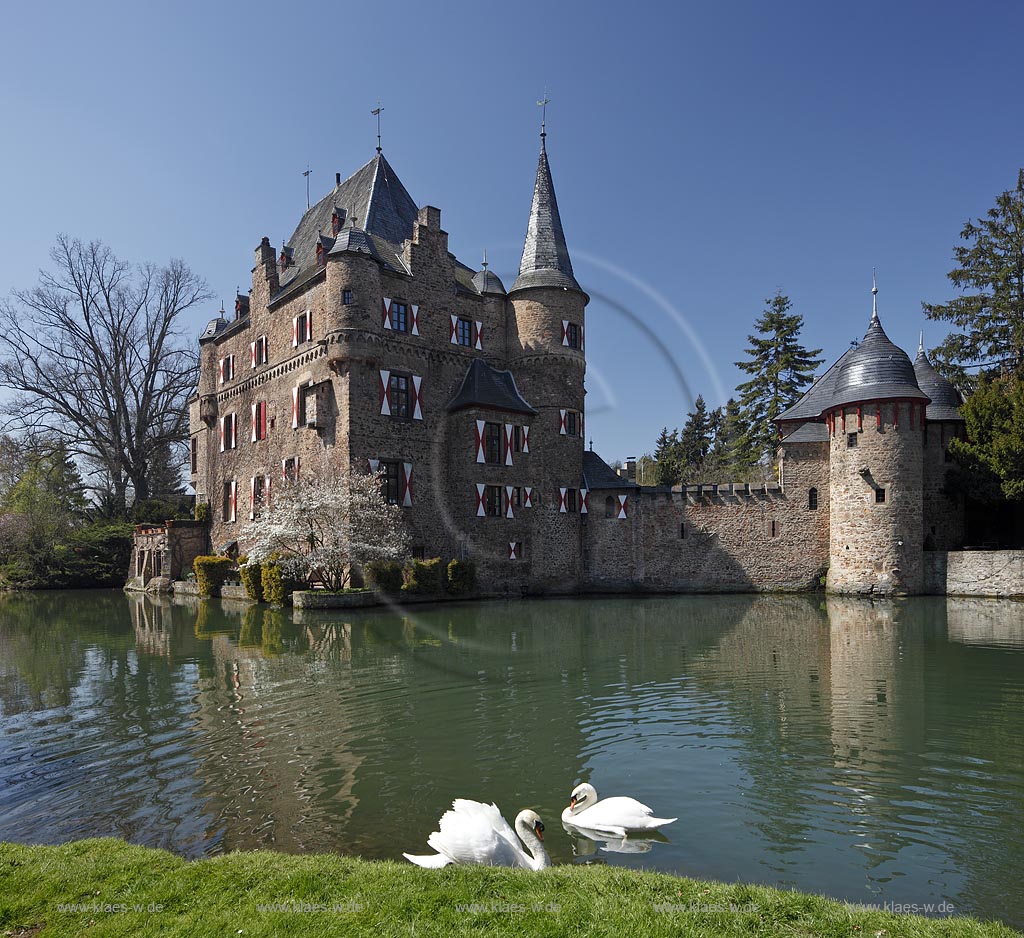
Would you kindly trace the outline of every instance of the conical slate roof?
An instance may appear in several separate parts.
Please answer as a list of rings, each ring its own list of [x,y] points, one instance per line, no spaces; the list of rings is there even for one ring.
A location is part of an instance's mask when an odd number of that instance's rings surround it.
[[[472,407],[478,407],[533,415],[538,412],[521,396],[511,371],[496,369],[481,359],[475,358],[470,364],[459,390],[447,406],[447,412],[453,412]]]
[[[499,294],[504,295],[506,291],[500,278],[490,270],[485,268],[475,273],[472,279],[473,285],[480,294]]]
[[[869,327],[862,342],[846,356],[837,370],[831,407],[863,401],[893,399],[910,399],[927,400],[928,396],[919,388],[914,367],[906,353],[889,340],[882,327],[877,314],[873,314]]]
[[[936,371],[921,344],[913,365],[919,387],[931,400],[926,409],[926,419],[931,420],[963,420],[959,410],[962,400],[961,396],[952,383]]]
[[[544,143],[542,136],[534,193],[519,274],[511,291],[533,287],[552,287],[570,289],[583,292],[575,279],[563,231]]]

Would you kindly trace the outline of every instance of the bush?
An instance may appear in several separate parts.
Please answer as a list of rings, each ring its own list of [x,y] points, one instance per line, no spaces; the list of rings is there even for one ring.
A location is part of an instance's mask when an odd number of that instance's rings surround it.
[[[264,601],[276,605],[282,605],[290,602],[292,593],[297,589],[302,588],[302,584],[287,573],[283,568],[276,555],[272,555],[269,559],[261,564],[261,577],[262,593]]]
[[[199,502],[197,499],[194,509],[194,520],[204,522],[209,522],[211,514],[210,506],[208,502]]]
[[[193,566],[198,584],[200,595],[208,597],[220,595],[221,588],[233,566],[232,558],[216,556],[200,556],[195,558]]]
[[[398,593],[403,587],[403,572],[401,564],[395,561],[388,561],[376,560],[366,564],[363,570],[367,584],[373,588],[384,593]]]
[[[437,594],[443,592],[445,580],[445,573],[441,558],[437,557],[429,560],[412,560],[408,579],[404,587],[407,592],[422,594]]]
[[[476,569],[474,561],[453,559],[447,566],[447,591],[454,595],[463,595],[474,592],[476,585]]]
[[[239,558],[238,566],[240,578],[248,597],[256,602],[263,602],[262,568],[258,561],[249,561],[245,558]]]

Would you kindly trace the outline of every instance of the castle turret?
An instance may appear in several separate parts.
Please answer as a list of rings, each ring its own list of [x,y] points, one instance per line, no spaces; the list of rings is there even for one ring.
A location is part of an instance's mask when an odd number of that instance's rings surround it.
[[[530,388],[530,402],[539,412],[532,450],[543,453],[544,475],[542,486],[544,503],[557,514],[552,536],[534,548],[534,571],[541,571],[553,581],[570,582],[579,576],[581,515],[585,507],[582,468],[584,441],[584,312],[588,298],[575,279],[561,222],[542,131],[535,187],[519,273],[508,295],[512,310],[509,320],[508,351],[511,366],[524,385]]]
[[[823,411],[830,438],[830,562],[827,588],[834,592],[898,594],[918,593],[922,590],[923,494],[923,442],[927,396],[920,388],[910,358],[887,338],[875,309],[863,341],[838,366],[831,400]]]

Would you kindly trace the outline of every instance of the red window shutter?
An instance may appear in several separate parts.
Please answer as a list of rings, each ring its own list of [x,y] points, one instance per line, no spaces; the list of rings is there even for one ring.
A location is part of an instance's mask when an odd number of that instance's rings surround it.
[[[618,495],[618,504],[617,517],[619,520],[628,518],[628,495]]]
[[[567,509],[567,488],[561,487],[559,489],[559,513],[566,513]]]
[[[255,403],[251,405],[251,442],[256,442],[258,438],[257,432],[258,410],[258,404]]]
[[[223,384],[225,379],[224,378],[225,361],[222,357],[218,362],[219,384]]]
[[[255,369],[256,365],[256,358],[257,360],[256,349],[257,344],[255,341],[250,344],[251,358],[251,368]]]
[[[513,486],[505,486],[505,517],[510,519],[514,518],[513,491]]]
[[[476,483],[477,497],[477,506],[476,515],[479,517],[485,516],[485,491],[486,487],[484,484]]]
[[[477,320],[474,324],[474,348],[478,350],[482,350],[482,335],[483,323]]]
[[[529,454],[529,425],[523,425],[522,430],[522,452],[525,454]]]
[[[482,463],[486,462],[484,443],[485,421],[481,420],[476,420],[476,463]]]
[[[382,306],[382,322],[383,328],[388,330],[392,329],[390,314],[392,299],[387,297],[383,297]]]
[[[524,487],[523,508],[532,508],[532,487]]]
[[[585,488],[580,488],[580,514],[586,514],[589,512],[589,490]]]
[[[413,419],[419,420],[423,420],[422,405],[422,392],[421,387],[423,378],[414,374],[412,377],[412,399]]]
[[[380,378],[380,386],[379,390],[380,404],[380,414],[390,416],[391,412],[389,395],[390,389],[390,371],[386,370],[380,370],[379,374]]]
[[[560,409],[559,413],[560,415],[560,427],[559,431],[561,435],[567,435],[567,419],[566,421],[567,411],[564,409]]]
[[[306,311],[306,340],[309,341],[313,339],[313,328],[312,309]]]
[[[255,520],[255,489],[256,477],[251,477],[250,484],[250,503],[249,516],[250,520]]]
[[[221,416],[219,423],[219,446],[220,452],[224,452],[225,448],[225,428],[226,416]]]
[[[569,345],[568,331],[569,333],[569,321],[565,320],[561,320],[562,326],[561,343],[564,347]]]
[[[292,388],[292,428],[296,430],[299,426],[299,400],[300,386],[297,385]]]
[[[293,348],[298,346],[298,317],[293,317],[292,324],[292,344]]]
[[[232,479],[230,485],[230,521],[232,522],[236,521],[237,515],[237,480]]]
[[[231,448],[234,449],[237,447],[237,413],[233,413],[230,415],[231,419]]]
[[[296,455],[295,458],[295,479],[297,483],[300,476],[300,456]]]
[[[410,334],[412,335],[419,336],[419,323],[418,319],[419,313],[419,309],[418,305],[411,305]]]
[[[454,314],[450,314],[450,344],[458,344],[457,336],[458,322],[458,316]]]
[[[412,483],[413,467],[412,463],[402,463],[403,469],[401,482],[402,496],[402,505],[406,507],[412,506],[413,502],[413,494]]]

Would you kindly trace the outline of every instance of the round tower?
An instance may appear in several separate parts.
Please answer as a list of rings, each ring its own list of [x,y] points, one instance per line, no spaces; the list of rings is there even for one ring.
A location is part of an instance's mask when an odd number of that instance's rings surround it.
[[[914,364],[918,385],[930,400],[926,410],[923,449],[923,541],[925,550],[956,550],[962,547],[965,534],[965,508],[963,496],[949,493],[945,485],[951,462],[949,446],[951,440],[965,437],[964,420],[960,413],[962,398],[952,383],[934,369],[924,349],[923,334]]]
[[[581,516],[585,509],[582,467],[585,433],[584,381],[585,369],[585,307],[589,299],[575,279],[562,227],[542,132],[535,188],[519,274],[507,296],[510,306],[508,345],[509,364],[531,405],[539,412],[531,431],[531,451],[534,455],[535,477],[545,508],[553,519],[549,530],[534,540],[532,564],[533,576],[547,579],[549,588],[574,586],[581,569]]]
[[[887,338],[874,308],[869,327],[861,344],[843,360],[837,371],[831,401],[823,412],[830,435],[830,563],[826,588],[833,593],[920,594],[923,587],[923,452],[925,409],[929,399],[920,389],[910,358]]]

